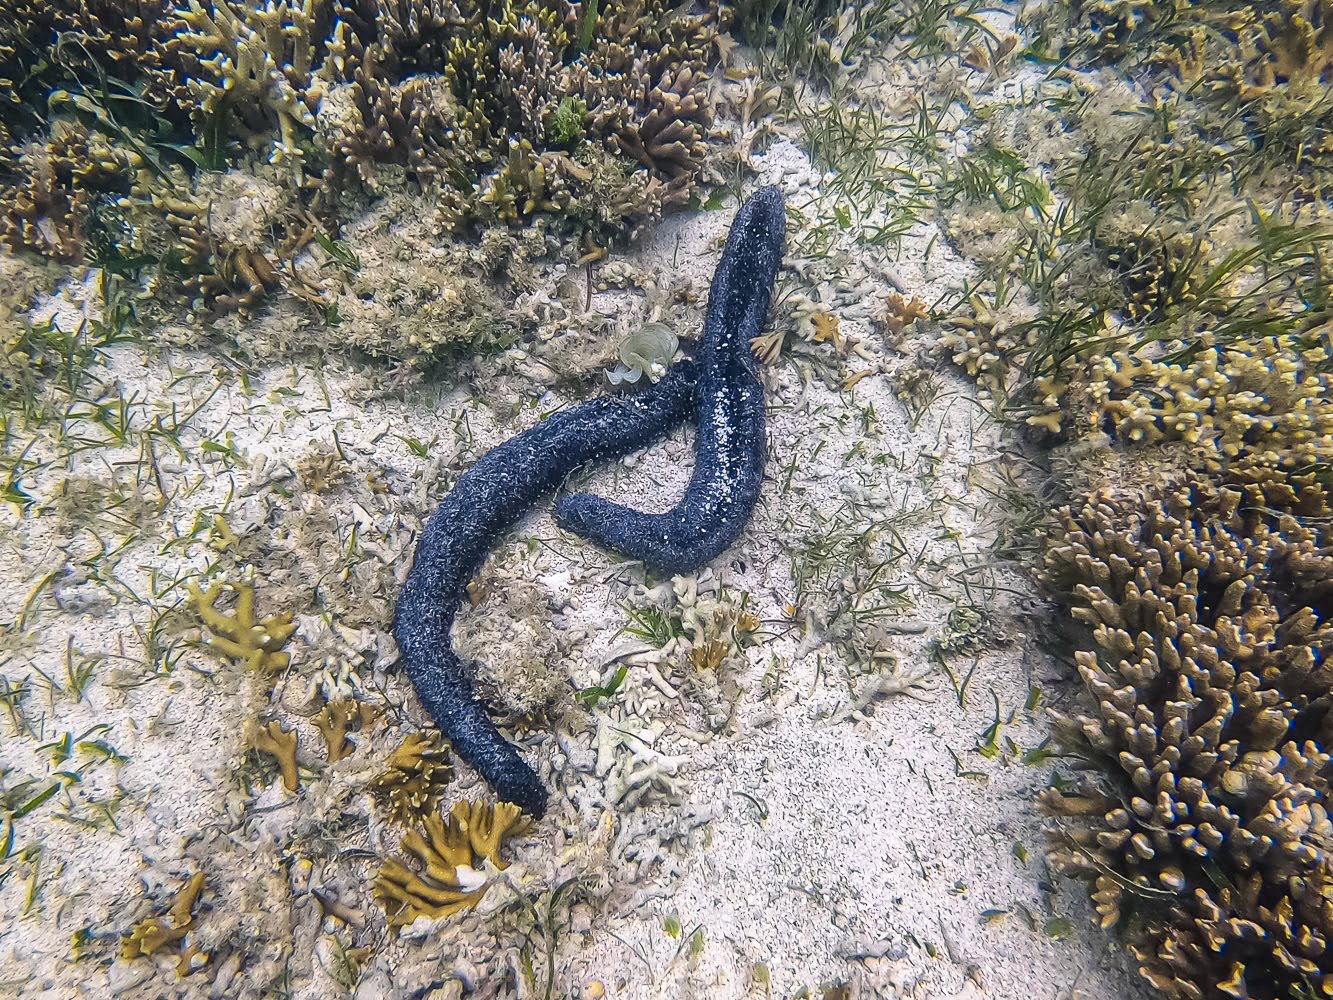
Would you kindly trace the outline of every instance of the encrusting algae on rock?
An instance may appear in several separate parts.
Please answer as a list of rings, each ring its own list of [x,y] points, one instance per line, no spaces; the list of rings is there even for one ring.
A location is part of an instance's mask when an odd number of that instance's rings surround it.
[[[402,849],[413,857],[419,867],[409,867],[408,859],[390,859],[383,864],[374,885],[374,895],[384,906],[392,927],[406,926],[421,916],[432,918],[452,916],[479,903],[490,887],[483,865],[486,861],[501,871],[508,866],[499,856],[503,841],[526,830],[529,823],[518,806],[503,802],[490,803],[478,801],[455,803],[447,818],[437,814],[426,817],[420,830],[409,831],[402,839]]]

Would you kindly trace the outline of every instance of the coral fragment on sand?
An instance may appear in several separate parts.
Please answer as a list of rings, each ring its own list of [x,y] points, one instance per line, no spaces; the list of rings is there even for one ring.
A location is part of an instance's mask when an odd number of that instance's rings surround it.
[[[343,759],[355,752],[356,746],[346,737],[350,729],[367,729],[379,715],[379,710],[375,705],[353,700],[342,700],[327,704],[313,720],[314,727],[319,730],[326,743],[328,761],[332,763]]]
[[[277,720],[259,728],[253,743],[255,749],[273,756],[278,760],[283,783],[288,791],[297,792],[299,785],[299,771],[296,757],[298,746],[298,738],[295,730],[285,730]]]
[[[246,581],[239,584],[213,583],[205,593],[193,581],[189,588],[189,601],[212,635],[204,641],[208,648],[257,672],[271,673],[287,668],[291,656],[282,650],[296,629],[290,613],[271,614],[261,619],[256,618],[253,584]],[[230,615],[216,606],[220,596],[229,591],[236,593],[236,603]]]
[[[487,878],[482,863],[486,862],[501,870],[509,866],[500,857],[500,849],[505,839],[523,832],[529,823],[518,806],[504,802],[490,803],[480,801],[455,803],[447,817],[436,814],[425,818],[421,830],[410,831],[402,838],[401,847],[411,857],[384,861],[372,891],[383,905],[392,927],[402,927],[423,916],[431,918],[448,917],[477,905],[487,892]]]
[[[194,875],[178,892],[171,906],[165,915],[147,918],[139,923],[123,938],[120,954],[126,960],[152,955],[169,944],[182,947],[181,957],[186,973],[199,967],[195,959],[201,955],[206,959],[207,955],[195,948],[183,949],[182,940],[196,924],[193,911],[205,884],[205,877],[202,872]]]

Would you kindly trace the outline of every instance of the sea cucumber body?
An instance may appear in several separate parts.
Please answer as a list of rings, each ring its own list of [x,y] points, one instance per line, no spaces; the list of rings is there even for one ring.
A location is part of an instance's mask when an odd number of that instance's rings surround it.
[[[695,469],[680,503],[664,513],[643,513],[589,494],[575,494],[560,499],[555,506],[556,523],[607,548],[641,561],[656,572],[679,573],[697,569],[724,551],[738,538],[759,497],[766,458],[766,443],[763,388],[749,344],[763,326],[782,253],[785,225],[783,198],[778,188],[768,187],[754,194],[738,211],[712,283],[699,357],[700,373],[696,408],[697,436]]]
[[[450,644],[450,631],[466,587],[496,537],[515,523],[538,498],[554,489],[577,465],[626,454],[661,436],[689,415],[695,399],[698,363],[686,360],[672,366],[658,384],[636,395],[601,397],[558,412],[486,453],[464,474],[429,519],[419,538],[412,567],[396,605],[393,628],[403,662],[424,706],[460,756],[474,766],[502,798],[539,817],[545,811],[547,792],[534,772],[503,737],[473,693],[470,675]]]

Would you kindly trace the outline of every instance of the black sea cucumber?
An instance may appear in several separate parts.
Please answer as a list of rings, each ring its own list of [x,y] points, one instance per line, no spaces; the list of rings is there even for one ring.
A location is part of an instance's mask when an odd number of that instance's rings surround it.
[[[785,230],[784,202],[779,188],[767,186],[753,195],[737,213],[712,282],[699,355],[700,374],[696,414],[697,425],[696,466],[681,502],[665,513],[647,514],[584,493],[560,498],[555,507],[556,523],[605,547],[642,561],[656,572],[679,573],[697,569],[726,549],[739,536],[760,494],[766,452],[763,388],[749,343],[762,329],[782,253]]]
[[[499,732],[482,705],[474,698],[470,676],[450,644],[450,631],[467,583],[480,565],[493,540],[516,521],[542,495],[553,490],[579,464],[629,453],[670,430],[688,416],[695,400],[698,362],[684,361],[671,366],[656,386],[632,396],[601,397],[556,413],[486,453],[460,479],[427,522],[418,541],[413,564],[395,608],[393,629],[405,667],[425,708],[460,755],[482,774],[499,796],[540,818],[546,807],[547,793],[537,776]]]

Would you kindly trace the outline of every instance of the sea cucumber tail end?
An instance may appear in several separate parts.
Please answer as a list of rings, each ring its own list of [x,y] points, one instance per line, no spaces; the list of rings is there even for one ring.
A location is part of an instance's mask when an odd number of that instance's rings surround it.
[[[494,790],[499,799],[517,805],[538,820],[544,815],[548,802],[548,793],[537,775],[499,731],[481,703],[472,694],[469,684],[462,680],[462,670],[453,651],[446,648],[441,655],[454,662],[433,664],[423,668],[409,660],[407,667],[421,702],[459,756],[476,769]]]

